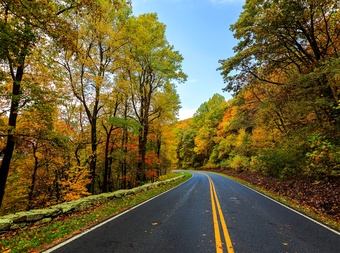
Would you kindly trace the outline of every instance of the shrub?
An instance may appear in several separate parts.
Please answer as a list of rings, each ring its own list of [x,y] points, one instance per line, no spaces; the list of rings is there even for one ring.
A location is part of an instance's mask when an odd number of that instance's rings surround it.
[[[256,166],[262,166],[262,168],[256,168],[260,171],[265,175],[272,176],[278,178],[289,178],[302,177],[304,173],[302,173],[305,163],[306,142],[298,138],[292,138],[294,137],[286,139],[281,143],[272,149],[262,150],[260,154],[257,157],[256,162]]]
[[[226,168],[230,168],[236,170],[240,172],[245,170],[248,168],[249,168],[250,163],[250,159],[247,157],[239,155],[235,155],[226,160],[223,160],[220,164],[221,167]]]
[[[320,180],[326,178],[330,176],[340,176],[340,148],[329,141],[322,135],[314,135],[309,139],[310,147],[310,151],[306,153],[307,161],[307,165],[304,171],[305,175],[311,178]]]

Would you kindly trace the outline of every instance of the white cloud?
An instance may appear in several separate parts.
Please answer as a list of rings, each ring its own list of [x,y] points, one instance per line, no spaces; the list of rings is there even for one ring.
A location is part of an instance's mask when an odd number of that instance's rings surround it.
[[[182,120],[190,118],[192,118],[194,113],[196,112],[196,109],[180,109],[179,112],[179,119]]]

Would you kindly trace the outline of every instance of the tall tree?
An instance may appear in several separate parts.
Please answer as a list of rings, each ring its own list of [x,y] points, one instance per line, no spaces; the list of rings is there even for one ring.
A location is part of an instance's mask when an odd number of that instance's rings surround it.
[[[214,94],[212,98],[209,99],[209,101],[202,104],[195,113],[192,122],[192,127],[196,129],[197,133],[195,140],[195,146],[194,150],[196,154],[200,157],[201,166],[206,164],[215,145],[214,140],[216,133],[216,129],[223,117],[224,112],[227,104],[223,96],[218,94]]]
[[[141,125],[139,136],[139,158],[137,175],[136,179],[140,182],[145,181],[145,170],[146,152],[150,123],[160,117],[161,113],[167,109],[156,104],[155,101],[156,94],[162,92],[166,85],[175,80],[180,82],[185,80],[186,76],[182,71],[181,67],[182,57],[167,41],[165,35],[165,25],[159,22],[156,14],[145,14],[136,18],[132,18],[129,27],[129,33],[131,37],[131,41],[126,48],[127,62],[127,78],[130,83],[130,94],[135,114],[135,118]]]
[[[165,146],[167,139],[173,134],[168,131],[169,130],[168,126],[175,122],[178,111],[180,107],[179,105],[180,103],[178,94],[177,94],[175,85],[169,83],[164,85],[163,92],[159,93],[155,95],[155,105],[160,108],[162,108],[159,117],[152,122],[152,126],[150,128],[150,133],[153,137],[151,143],[152,148],[153,149],[149,150],[155,154],[157,159],[160,163],[156,165],[156,168],[153,168],[159,176],[166,173],[170,160],[170,150],[166,150],[164,153],[164,149],[169,148],[169,145]]]
[[[241,41],[234,49],[236,55],[226,60],[222,60],[220,69],[227,84],[225,90],[237,92],[245,85],[252,83],[267,83],[280,86],[285,86],[289,89],[295,89],[297,100],[304,100],[309,102],[309,107],[315,108],[316,118],[322,123],[340,122],[339,111],[335,110],[339,97],[339,83],[329,81],[332,75],[326,71],[328,62],[338,58],[340,33],[338,22],[339,8],[336,1],[328,0],[298,0],[290,1],[272,0],[268,1],[260,0],[248,0],[244,6],[244,10],[235,24],[231,26],[234,36]]]
[[[130,10],[125,1],[119,1],[113,2],[109,0],[101,0],[89,8],[85,20],[83,15],[73,15],[76,32],[76,36],[74,39],[74,46],[65,50],[63,59],[59,62],[65,67],[72,90],[75,97],[81,104],[85,111],[90,128],[90,133],[91,153],[89,156],[89,163],[91,174],[91,182],[89,186],[90,193],[95,193],[96,189],[97,148],[99,143],[98,136],[98,119],[102,116],[101,111],[105,105],[105,101],[113,97],[111,95],[114,85],[113,80],[115,71],[118,67],[117,64],[121,55],[120,50],[128,38],[123,32],[124,21],[128,18]],[[107,103],[112,105],[114,103]]]
[[[3,156],[3,160],[0,167],[0,206],[2,202],[11,161],[15,146],[15,132],[17,121],[21,108],[25,106],[23,86],[25,85],[24,77],[26,72],[30,70],[30,57],[40,43],[49,35],[51,38],[62,37],[63,31],[67,31],[67,22],[60,17],[62,13],[79,5],[72,1],[66,1],[62,3],[58,1],[52,1],[46,2],[34,1],[4,0],[0,0],[0,34],[1,38],[0,49],[0,57],[2,68],[2,76],[6,77],[1,80],[1,85],[11,82],[11,89],[4,98],[10,106],[0,113],[8,113],[8,119],[5,148],[0,151]]]

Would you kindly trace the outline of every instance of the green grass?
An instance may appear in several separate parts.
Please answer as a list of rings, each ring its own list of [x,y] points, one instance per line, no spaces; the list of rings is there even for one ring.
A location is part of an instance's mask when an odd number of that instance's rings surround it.
[[[192,174],[184,173],[184,177],[180,179],[155,189],[150,190],[135,195],[127,196],[123,198],[116,199],[107,203],[100,205],[83,212],[69,215],[54,220],[47,224],[37,226],[33,226],[20,230],[2,235],[0,239],[0,252],[6,253],[9,252],[13,253],[22,252],[38,252],[62,241],[80,232],[128,209],[143,202],[168,190],[176,186],[190,178]]]

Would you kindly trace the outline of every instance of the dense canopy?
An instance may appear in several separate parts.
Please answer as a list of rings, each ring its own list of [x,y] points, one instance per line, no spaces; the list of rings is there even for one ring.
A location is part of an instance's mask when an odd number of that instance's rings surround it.
[[[0,152],[1,161],[0,174],[0,203],[2,202],[2,213],[42,207],[92,194],[132,187],[147,181],[156,179],[167,171],[170,166],[169,154],[163,150],[164,126],[175,121],[180,105],[175,83],[180,83],[186,79],[181,66],[183,58],[165,38],[165,25],[159,22],[156,14],[144,14],[137,17],[133,16],[130,1],[118,0],[78,1],[73,0],[57,1],[1,0],[0,5]]]

